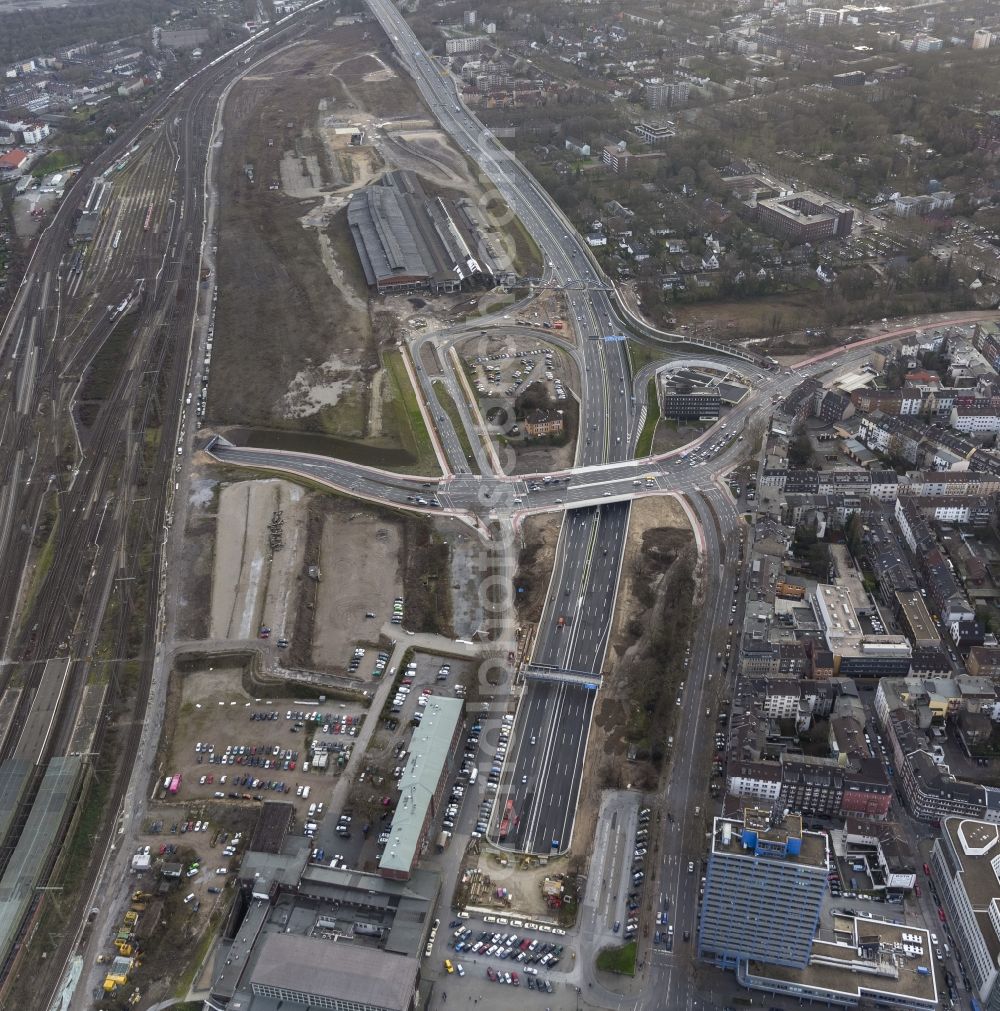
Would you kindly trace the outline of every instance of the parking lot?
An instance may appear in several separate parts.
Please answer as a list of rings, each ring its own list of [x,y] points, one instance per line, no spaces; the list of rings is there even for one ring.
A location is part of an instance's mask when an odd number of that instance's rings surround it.
[[[136,856],[149,858],[149,869],[134,870],[129,887],[142,892],[153,892],[162,872],[170,872],[164,880],[172,881],[182,896],[186,917],[211,916],[217,904],[224,902],[227,888],[233,886],[237,869],[257,816],[256,806],[217,802],[207,803],[193,802],[186,805],[151,805],[145,834]]]
[[[505,927],[499,930],[495,929],[499,924],[487,924],[487,929],[476,930],[463,924],[461,920],[453,920],[449,926],[454,929],[447,946],[453,951],[452,956],[444,959],[442,967],[447,975],[465,976],[465,961],[474,957],[476,968],[482,959],[489,960],[484,971],[488,981],[497,985],[524,986],[528,989],[548,993],[554,992],[555,983],[547,975],[563,962],[565,947],[556,940],[548,940],[531,933],[511,932]],[[566,932],[559,930],[560,936]]]
[[[417,652],[403,669],[392,674],[395,682],[384,709],[370,718],[380,720],[366,755],[358,763],[357,776],[342,810],[327,812],[324,820],[316,819],[318,825],[313,837],[317,858],[328,864],[332,861],[363,870],[375,870],[398,799],[397,783],[408,757],[412,733],[421,720],[428,699],[435,694],[463,698],[465,678],[474,667],[467,661]],[[450,830],[454,829],[460,805],[452,811]],[[435,833],[448,825],[438,824]]]
[[[349,766],[355,737],[368,714],[359,704],[329,701],[325,704],[250,698],[243,689],[239,670],[210,670],[188,674],[183,680],[181,712],[163,768],[159,794],[164,800],[191,805],[205,802],[256,805],[265,800],[284,800],[293,804],[300,823],[312,802],[328,800],[334,776]]]
[[[428,968],[437,994],[445,993],[486,1006],[511,1007],[514,997],[508,988],[516,988],[535,1007],[555,1006],[566,992],[565,975],[575,967],[576,953],[565,945],[565,931],[560,928],[508,915],[469,916],[463,913],[438,931],[437,944],[432,941],[428,948],[435,951],[435,959]]]
[[[542,383],[555,401],[563,401],[567,399],[564,377],[563,352],[540,346],[527,350],[507,349],[490,354],[477,356],[473,361],[474,371],[473,383],[479,395],[498,394],[513,398],[533,383]]]

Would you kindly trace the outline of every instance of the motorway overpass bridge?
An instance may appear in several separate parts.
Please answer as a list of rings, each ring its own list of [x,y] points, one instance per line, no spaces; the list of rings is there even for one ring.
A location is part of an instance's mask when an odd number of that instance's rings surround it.
[[[535,664],[530,664],[523,669],[524,680],[566,684],[584,688],[591,691],[596,691],[601,687],[603,674],[599,672],[590,672],[560,668],[555,666]]]

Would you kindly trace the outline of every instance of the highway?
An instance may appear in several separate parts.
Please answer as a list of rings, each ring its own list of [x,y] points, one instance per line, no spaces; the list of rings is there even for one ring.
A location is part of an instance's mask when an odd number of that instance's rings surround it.
[[[204,235],[202,175],[219,97],[237,70],[233,59],[160,102],[146,121],[84,171],[43,236],[0,338],[0,452],[4,486],[0,496],[0,614],[5,616],[3,658],[26,685],[18,707],[31,706],[33,681],[52,657],[68,659],[59,716],[37,757],[64,752],[77,729],[75,719],[100,642],[112,658],[137,654],[143,670],[132,727],[122,754],[134,753],[149,692],[148,661],[158,617],[156,587],[162,531],[172,518],[171,475],[193,445],[193,415],[184,411],[185,396],[200,390],[191,323],[199,306],[199,265]],[[697,515],[705,572],[704,620],[708,629],[725,628],[737,562],[733,545],[739,517],[717,477],[747,454],[738,434],[760,430],[772,401],[823,363],[798,371],[762,371],[756,356],[726,349],[755,387],[745,401],[686,458],[631,459],[643,406],[645,372],[633,376],[624,338],[628,326],[673,352],[716,361],[722,346],[654,332],[621,304],[572,228],[530,174],[471,117],[389,0],[369,2],[441,124],[478,163],[539,244],[545,258],[544,280],[564,289],[580,380],[580,430],[574,467],[562,475],[512,477],[499,473],[443,347],[434,349],[440,367],[427,376],[415,341],[415,371],[449,468],[443,477],[406,477],[306,454],[212,445],[211,453],[227,463],[307,476],[353,495],[401,508],[461,515],[485,532],[495,523],[508,528],[534,512],[566,512],[499,800],[517,814],[502,845],[525,852],[563,851],[570,846],[590,723],[614,609],[632,498],[650,493],[683,495]],[[698,876],[686,873],[685,854],[699,847],[703,827],[694,813],[712,738],[700,729],[716,641],[707,633],[697,637],[682,711],[691,739],[676,759],[664,803],[676,816],[664,841],[657,885],[694,927]],[[81,423],[69,424],[88,366],[121,326],[129,331],[126,363]],[[106,201],[99,232],[79,265],[66,255],[75,212],[87,200]],[[689,981],[674,962],[654,959],[659,1005],[684,1006]],[[40,575],[33,563],[51,526],[52,560]],[[438,388],[448,389],[464,433],[458,432],[438,399]],[[113,600],[120,615],[110,637],[103,620]],[[289,40],[291,28],[273,34],[261,51]],[[145,637],[132,641],[135,613],[144,615]],[[151,536],[157,548],[144,566],[142,544]],[[501,327],[500,319],[485,319],[476,326]],[[21,742],[0,741],[7,755]],[[141,225],[151,206],[155,226]],[[116,162],[121,168],[91,185]],[[154,430],[152,460],[144,451]]]
[[[557,210],[509,154],[498,158],[476,122],[450,94],[434,64],[422,53],[394,8],[374,0],[371,5],[444,126],[478,162],[535,236],[546,258],[545,275],[552,283],[582,277],[589,283],[565,289],[568,322],[581,339],[565,348],[576,357],[580,380],[581,422],[574,466],[560,474],[516,476],[501,474],[481,448],[477,428],[443,351],[473,334],[473,327],[418,337],[410,344],[423,397],[440,427],[451,470],[443,476],[403,477],[309,455],[215,445],[211,452],[228,463],[300,474],[382,504],[467,517],[488,537],[491,524],[516,527],[530,513],[559,510],[566,514],[490,828],[495,843],[518,852],[546,854],[570,848],[590,725],[616,597],[631,500],[637,496],[673,494],[687,501],[697,530],[703,574],[699,631],[693,640],[688,679],[680,700],[678,745],[673,753],[644,904],[645,916],[669,903],[677,938],[673,951],[654,950],[637,1007],[713,1006],[697,988],[690,969],[691,950],[683,932],[695,938],[704,832],[709,818],[706,770],[712,762],[715,699],[727,690],[718,658],[733,627],[740,627],[743,596],[737,594],[743,528],[735,505],[720,478],[744,459],[765,428],[773,406],[805,377],[846,370],[869,355],[871,344],[895,339],[902,329],[845,349],[829,349],[794,370],[766,367],[753,355],[722,356],[720,346],[694,346],[681,335],[661,335],[673,358],[741,371],[751,391],[727,416],[686,450],[640,460],[632,459],[650,367],[631,375],[626,341],[602,339],[624,332],[622,317],[636,323],[614,299]],[[450,420],[436,405],[436,382],[447,386],[472,446],[476,472],[468,464]],[[509,324],[497,314],[474,324],[498,336],[519,335],[562,346],[565,338]],[[601,987],[588,959],[579,968],[592,997],[619,1007],[620,997]],[[436,364],[428,375],[420,351],[432,345]],[[440,505],[420,504],[433,496]]]
[[[453,86],[421,47],[396,7],[388,0],[369,0],[369,4],[440,124],[475,161],[537,243],[544,257],[543,278],[564,286],[568,323],[581,338],[577,355],[580,378],[580,434],[576,448],[576,464],[584,466],[627,461],[635,407],[626,342],[590,339],[623,334],[609,297],[607,281],[597,271],[578,235],[531,174],[464,108]],[[599,675],[603,664],[629,513],[628,499],[615,506],[600,505],[572,513],[560,536],[559,568],[565,566],[566,587],[553,587],[545,603],[535,647],[538,662]],[[578,748],[564,761],[535,763],[532,754],[510,764],[491,827],[494,839],[499,832],[500,814],[513,799],[518,823],[517,848],[548,853],[551,841],[550,822],[554,819],[564,826],[557,849],[568,848],[586,748]],[[520,711],[540,714],[547,705],[555,724],[568,727],[577,741],[586,739],[593,707],[592,688],[570,682],[552,698],[534,679],[527,686]],[[594,622],[559,623],[568,602],[579,613],[586,607]],[[515,489],[500,485],[491,500],[502,509],[504,497],[520,497]],[[522,739],[531,729],[521,716],[515,732]],[[425,397],[434,397],[432,385],[425,377],[422,382]],[[599,497],[612,497],[616,490],[604,488]],[[475,427],[469,429],[469,439],[478,441]],[[445,445],[453,439],[446,423]],[[454,508],[457,499],[449,494],[447,503]],[[551,796],[559,799],[554,809],[548,802]]]

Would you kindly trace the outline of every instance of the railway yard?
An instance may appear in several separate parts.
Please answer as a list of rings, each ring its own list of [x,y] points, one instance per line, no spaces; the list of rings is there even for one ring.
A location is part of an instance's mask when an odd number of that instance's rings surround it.
[[[144,116],[81,171],[43,228],[0,339],[0,1010],[240,1005],[248,994],[295,1006],[337,1006],[447,1009],[448,995],[503,1009],[514,992],[535,1007],[701,1007],[685,950],[674,951],[665,888],[675,896],[674,919],[695,914],[695,846],[704,846],[702,765],[735,629],[747,529],[721,479],[745,457],[742,434],[801,378],[742,348],[703,347],[630,317],[570,224],[519,161],[506,156],[387,0],[366,0],[371,17],[347,18],[313,0],[152,100]],[[425,301],[407,278],[383,298],[365,285],[366,242],[353,246],[345,207],[360,188],[395,168],[416,172],[437,197],[504,204],[518,220],[508,265]],[[696,451],[636,459],[653,373],[670,347],[678,357],[733,358],[748,392]],[[652,983],[607,985],[598,950],[647,936],[654,905]],[[398,239],[389,235],[387,261],[403,269]],[[484,217],[482,244],[502,236]],[[408,992],[380,990],[405,975]],[[647,363],[633,373],[632,343]]]
[[[55,988],[57,975],[17,972],[25,957],[58,973],[87,923],[87,881],[96,881],[116,819],[128,807],[131,765],[119,756],[139,754],[153,675],[153,647],[162,618],[158,591],[165,531],[171,529],[173,482],[168,479],[194,434],[178,408],[199,389],[190,346],[195,309],[205,310],[211,288],[202,275],[203,172],[217,104],[232,68],[207,68],[186,87],[155,101],[146,115],[82,170],[38,241],[21,288],[0,333],[0,465],[3,477],[0,498],[0,611],[4,629],[0,697],[0,971],[4,1006],[39,1006],[39,987]]]

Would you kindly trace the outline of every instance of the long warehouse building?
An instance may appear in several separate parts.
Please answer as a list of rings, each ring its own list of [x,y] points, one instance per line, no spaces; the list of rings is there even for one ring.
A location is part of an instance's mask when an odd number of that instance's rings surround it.
[[[347,209],[348,223],[368,284],[380,294],[427,290],[436,293],[460,291],[465,281],[493,283],[498,273],[496,248],[471,201],[428,196],[415,173],[403,170],[386,174],[380,181],[353,195]]]

